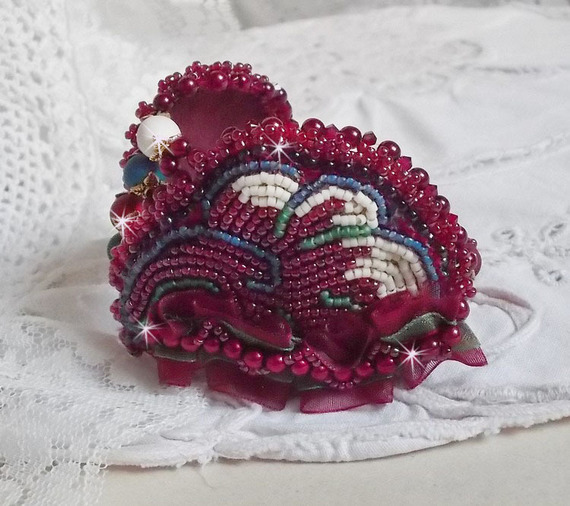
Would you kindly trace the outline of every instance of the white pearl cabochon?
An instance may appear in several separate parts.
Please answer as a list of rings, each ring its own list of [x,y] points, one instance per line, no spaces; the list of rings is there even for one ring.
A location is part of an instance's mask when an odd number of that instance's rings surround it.
[[[169,117],[165,115],[154,115],[146,118],[141,122],[137,131],[136,138],[138,147],[143,154],[152,159],[157,158],[166,147],[168,143],[181,135],[181,131],[178,125]]]

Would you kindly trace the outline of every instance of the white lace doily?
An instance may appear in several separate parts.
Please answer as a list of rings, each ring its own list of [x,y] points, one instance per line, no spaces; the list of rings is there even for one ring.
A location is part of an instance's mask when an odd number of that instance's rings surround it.
[[[526,426],[570,415],[570,342],[569,336],[570,200],[570,8],[522,4],[489,8],[434,6],[376,8],[387,1],[331,2],[324,10],[319,2],[156,0],[144,2],[113,1],[7,0],[0,9],[0,106],[2,155],[0,217],[2,249],[0,260],[0,504],[80,504],[95,502],[106,464],[175,465],[224,457],[328,461],[373,458],[439,445],[512,426]],[[314,116],[341,126],[352,124],[397,142],[418,166],[425,166],[470,233],[479,240],[484,262],[469,323],[480,337],[490,365],[476,370],[447,362],[414,391],[397,391],[394,404],[320,415],[301,415],[292,402],[284,412],[268,412],[207,394],[200,383],[186,389],[158,387],[153,360],[131,358],[116,340],[117,328],[108,309],[115,293],[107,283],[106,241],[112,232],[106,213],[121,185],[118,161],[127,144],[123,137],[139,100],[152,98],[157,80],[197,59],[246,61],[288,90],[296,119]]]

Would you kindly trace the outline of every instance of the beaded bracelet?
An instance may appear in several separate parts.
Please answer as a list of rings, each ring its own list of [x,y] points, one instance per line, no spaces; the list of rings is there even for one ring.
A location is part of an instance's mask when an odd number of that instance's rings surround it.
[[[464,322],[469,312],[467,300],[476,293],[472,282],[482,263],[477,248],[423,169],[414,167],[392,140],[377,144],[376,135],[348,126],[341,129],[312,118],[299,125],[293,118],[286,92],[244,64],[194,62],[183,74],[176,73],[160,81],[153,103],[140,102],[136,114],[140,121],[125,132],[132,145],[121,161],[125,191],[116,196],[110,219],[119,232],[109,242],[110,282],[120,293],[110,309],[122,326],[120,338],[132,354],[148,353],[156,359],[161,383],[188,386],[194,374],[203,368],[209,388],[279,411],[290,397],[298,397],[303,413],[327,412],[392,401],[394,385],[413,388],[422,382],[440,362],[450,359],[475,367],[487,363],[475,336]]]

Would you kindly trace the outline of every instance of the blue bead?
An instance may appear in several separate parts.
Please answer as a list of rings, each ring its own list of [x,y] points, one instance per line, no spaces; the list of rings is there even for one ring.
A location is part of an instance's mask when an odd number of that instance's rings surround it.
[[[158,171],[158,164],[152,161],[143,154],[137,154],[131,157],[130,157],[125,166],[123,172],[123,179],[124,187],[128,189],[141,183],[150,172]]]

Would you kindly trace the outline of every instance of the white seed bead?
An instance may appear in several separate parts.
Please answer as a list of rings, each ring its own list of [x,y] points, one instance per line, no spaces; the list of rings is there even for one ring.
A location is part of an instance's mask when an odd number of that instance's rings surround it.
[[[295,209],[295,213],[298,217],[302,217],[308,213],[311,209],[311,205],[306,201],[305,201]]]
[[[392,293],[395,292],[396,288],[396,285],[394,281],[393,277],[389,276],[388,277],[385,282],[388,293]]]
[[[325,201],[325,199],[322,193],[317,193],[314,197],[316,204],[316,205],[320,205],[324,203]]]
[[[249,188],[244,188],[240,193],[238,197],[238,200],[243,203],[247,203],[250,197],[250,193]]]
[[[315,198],[314,195],[310,195],[306,200],[304,203],[308,204],[310,207],[311,208],[315,206],[316,204]]]
[[[290,193],[281,187],[277,186],[276,189],[276,194],[275,196],[279,199],[285,202],[286,202],[290,199],[291,195]]]
[[[342,242],[343,249],[344,248],[351,248],[359,246],[357,238],[343,238],[341,242]]]

